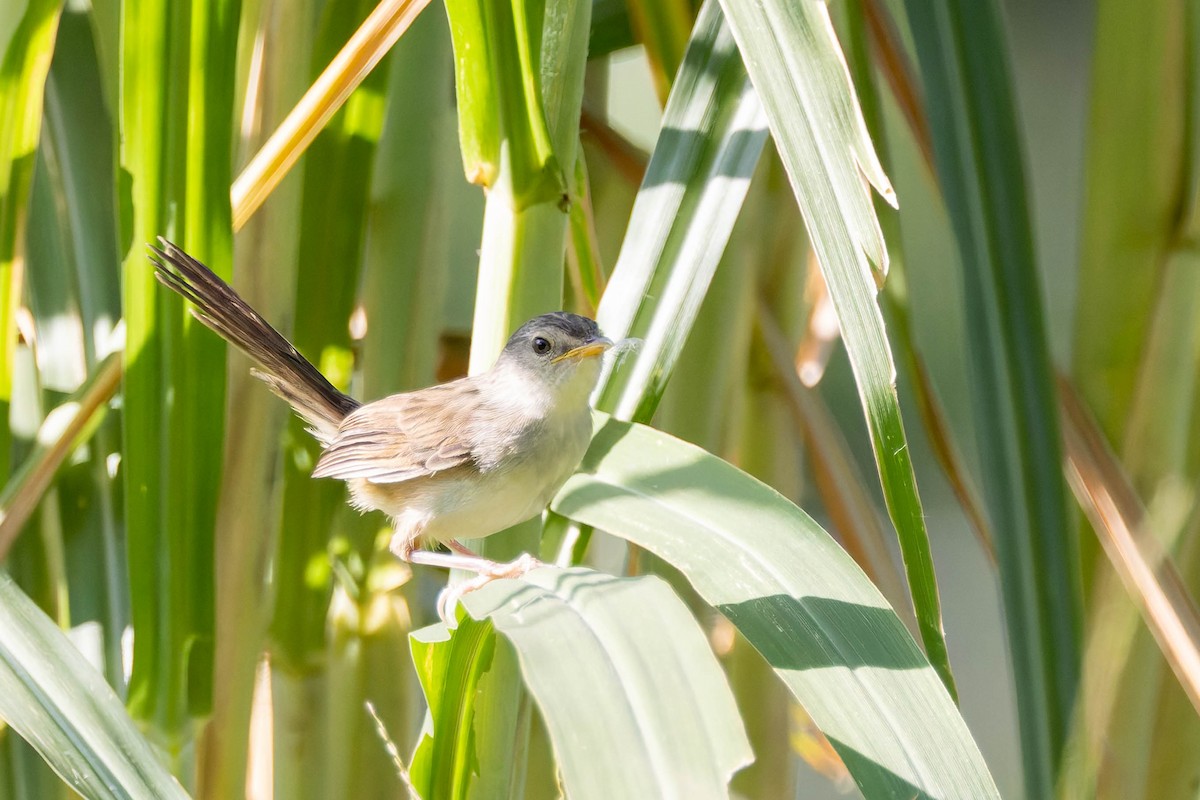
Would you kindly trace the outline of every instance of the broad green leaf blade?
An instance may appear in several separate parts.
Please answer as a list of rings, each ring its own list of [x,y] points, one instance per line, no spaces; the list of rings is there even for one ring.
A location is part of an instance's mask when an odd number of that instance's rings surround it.
[[[30,742],[61,777],[85,798],[188,798],[186,793],[164,768],[102,676],[93,669],[60,630],[19,590],[8,575],[0,572],[0,717]]]
[[[179,242],[227,279],[232,269],[232,239],[229,190],[232,175],[233,87],[240,0],[229,0],[184,6],[158,0],[125,3],[121,13],[120,158],[131,181],[133,239],[122,270],[126,339],[124,402],[124,453],[127,542],[134,648],[128,701],[134,716],[151,721],[177,757],[192,734],[189,718],[206,715],[211,707],[215,593],[214,574],[215,497],[220,481],[225,401],[225,346],[186,311],[183,302],[157,284],[143,246],[161,234]]]
[[[621,579],[584,569],[538,569],[519,581],[497,581],[463,598],[465,608],[475,619],[488,619],[516,648],[525,682],[537,702],[549,732],[567,796],[577,798],[685,797],[698,799],[728,797],[727,785],[733,773],[753,758],[727,682],[693,616],[665,582],[656,577]]]
[[[999,9],[996,3],[954,0],[940,3],[906,2],[931,119],[937,173],[961,255],[972,391],[985,494],[994,529],[1017,694],[1027,794],[1034,798],[1055,793],[1070,719],[1074,712],[1079,677],[1082,606],[1079,545],[1068,516],[1053,380],[1024,179],[1024,168]]]
[[[164,470],[168,405],[162,398],[168,353],[165,329],[182,327],[177,301],[174,315],[169,314],[140,245],[125,253],[122,275],[122,304],[127,332],[122,393],[124,413],[139,424],[123,426],[122,465],[125,483],[126,539],[134,648],[128,699],[131,712],[138,719],[153,720],[159,732],[179,733],[186,715],[179,645],[191,627],[176,602],[181,599],[166,576],[172,572],[166,565],[180,540],[165,530],[166,510],[171,504],[171,483]],[[174,70],[169,53],[186,51],[187,27],[181,24],[172,32],[167,5],[159,0],[125,4],[120,17],[120,163],[131,179],[131,207],[121,211],[132,219],[133,241],[152,242],[157,235],[177,236],[167,210],[178,197],[170,192],[167,164],[180,165],[187,156],[182,131],[167,124],[181,110],[169,98],[169,87],[180,80],[178,64]]]
[[[858,567],[809,516],[773,490],[705,451],[643,426],[603,418],[580,472],[570,479],[552,506],[557,513],[628,539],[679,568],[705,600],[724,613],[769,662],[833,744],[867,797],[993,798],[999,796],[983,759],[952,699],[891,608]]]
[[[751,78],[765,106],[770,127],[829,288],[866,417],[885,500],[899,540],[923,644],[931,660],[952,695],[956,693],[942,626],[939,595],[929,541],[895,386],[895,370],[879,306],[870,260],[886,273],[887,253],[869,193],[868,182],[894,205],[894,193],[875,155],[825,3],[814,0],[721,0]]]
[[[684,61],[669,96],[658,141],[630,217],[630,222],[618,261],[596,315],[601,327],[611,337],[638,336],[644,341],[636,356],[620,363],[619,368],[606,375],[595,395],[597,407],[626,419],[646,421],[653,415],[696,317],[739,214],[767,134],[765,117],[716,1],[710,0],[700,11]]]

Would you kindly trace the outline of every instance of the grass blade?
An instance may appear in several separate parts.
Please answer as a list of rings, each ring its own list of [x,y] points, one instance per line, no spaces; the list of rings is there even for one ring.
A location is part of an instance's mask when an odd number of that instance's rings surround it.
[[[915,39],[933,132],[938,175],[962,257],[974,409],[983,462],[984,490],[994,530],[1018,697],[1027,793],[1037,797],[1053,795],[1075,699],[1080,660],[1081,603],[1078,544],[1067,515],[1051,370],[1025,194],[1024,174],[997,4],[953,1],[945,4],[906,3]]]
[[[903,253],[900,216],[876,203],[891,258],[891,273],[881,296],[886,319],[902,373],[907,380],[929,443],[940,468],[990,561],[994,564],[996,560],[993,538],[980,495],[953,438],[947,417],[924,359],[917,347],[912,324],[908,280]],[[915,88],[915,78],[900,49],[893,26],[876,0],[865,0],[847,7],[846,30],[850,72],[859,90],[865,120],[883,158],[888,157],[882,100],[875,82],[869,51],[873,50],[929,172],[934,170],[932,148],[924,108]]]
[[[1193,487],[1200,472],[1196,446],[1200,332],[1195,324],[1200,298],[1200,260],[1193,242],[1200,227],[1200,141],[1195,134],[1200,117],[1199,15],[1193,3],[1172,1],[1137,11],[1114,2],[1097,3],[1090,103],[1077,306],[1072,347],[1072,380],[1121,460],[1121,468],[1147,509],[1140,525],[1177,564],[1189,586],[1195,587],[1200,563],[1200,529],[1196,523]],[[1114,569],[1087,536],[1082,542],[1090,611],[1088,647],[1084,663],[1083,713],[1076,717],[1074,743],[1085,742],[1088,759],[1073,759],[1071,772],[1082,792],[1097,784],[1112,796],[1154,798],[1180,795],[1196,779],[1192,763],[1173,757],[1176,746],[1191,748],[1200,738],[1200,723],[1183,689],[1166,674],[1168,666],[1138,618],[1140,607],[1125,600],[1126,574]]]
[[[372,399],[434,383],[438,338],[442,327],[449,268],[450,216],[447,197],[454,171],[451,49],[444,9],[436,8],[425,13],[394,51],[389,87],[389,103],[373,177],[362,298],[368,329],[363,341],[363,396]]]
[[[682,62],[693,24],[694,10],[690,0],[635,0],[626,4],[630,22],[637,37],[644,47],[659,101],[665,104],[673,80]]]
[[[529,4],[495,0],[452,0],[447,5],[456,65],[455,85],[459,116],[459,139],[467,179],[487,188],[470,353],[470,371],[477,374],[491,366],[512,331],[531,316],[562,308],[568,219],[566,204],[571,202],[592,1],[588,0],[553,0]],[[529,736],[529,699],[522,689],[511,647],[498,646],[487,690],[481,693],[478,732],[481,762],[502,765],[489,770],[487,790],[524,795],[525,751]],[[515,552],[537,552],[541,520],[533,520],[498,536],[466,544],[486,556],[503,559]]]
[[[469,617],[462,617],[452,633],[445,625],[436,625],[413,632],[410,636],[410,644],[417,673],[426,697],[429,713],[410,766],[410,779],[419,796],[427,798],[465,798],[473,775],[478,769],[473,729],[477,696],[483,676],[493,665],[496,643],[494,630],[490,622],[476,622]]]
[[[159,730],[179,726],[178,713],[161,709],[158,661],[168,661],[156,643],[166,623],[159,620],[169,615],[169,606],[157,581],[158,568],[154,555],[159,549],[166,490],[161,472],[165,414],[160,398],[162,365],[159,289],[141,252],[126,253],[122,274],[122,301],[126,330],[122,393],[124,413],[139,420],[139,425],[123,427],[122,459],[124,475],[131,620],[136,642],[129,700],[132,715],[145,719],[159,715]],[[167,232],[165,209],[163,166],[171,153],[173,164],[182,161],[178,133],[168,133],[167,86],[175,75],[167,54],[168,21],[164,3],[151,0],[126,4],[120,16],[120,165],[131,175],[132,228],[134,241],[147,242]]]
[[[1132,597],[1138,602],[1143,618],[1196,711],[1200,714],[1200,616],[1183,580],[1157,541],[1145,528],[1146,513],[1098,428],[1071,387],[1063,381],[1059,387],[1069,483],[1101,541],[1104,550]]]
[[[897,532],[923,644],[930,659],[952,695],[956,692],[942,625],[939,594],[925,522],[895,387],[895,370],[879,307],[870,262],[886,273],[887,254],[865,179],[893,204],[894,193],[872,147],[825,4],[721,0],[750,75],[763,100],[773,136],[793,188],[836,309],[843,338],[858,385],[887,508]]]
[[[1115,442],[1121,442],[1141,371],[1165,258],[1179,234],[1180,196],[1188,167],[1186,132],[1189,100],[1187,25],[1183,23],[1188,3],[1174,0],[1137,8],[1118,2],[1097,3],[1095,58],[1093,75],[1080,256],[1078,309],[1072,350],[1075,381],[1106,434]]]
[[[183,243],[227,279],[232,267],[227,188],[231,177],[234,61],[240,3],[230,0],[184,8],[157,0],[128,3],[121,16],[120,157],[132,180],[132,241],[123,269],[126,340],[124,417],[138,422],[124,426],[128,558],[135,637],[129,704],[135,716],[148,720],[176,759],[190,738],[189,716],[206,714],[211,703],[214,588],[213,581],[214,502],[219,479],[224,415],[224,346],[184,312],[180,300],[161,291],[141,245],[163,234]]]
[[[0,419],[7,420],[11,401],[16,333],[15,313],[22,293],[23,230],[34,171],[35,157],[42,120],[43,93],[53,51],[61,6],[59,0],[30,0],[26,3],[7,3],[0,16],[3,22],[0,28],[10,34],[6,41],[0,41],[0,117],[4,122],[0,127]],[[9,426],[0,424],[0,476],[8,477],[12,438]]]
[[[612,338],[636,336],[645,340],[635,357],[621,362],[620,368],[606,374],[594,396],[596,406],[624,419],[647,421],[653,415],[696,317],[739,214],[766,137],[765,119],[717,3],[708,1],[700,11],[684,61],[669,95],[658,142],[635,203],[620,255],[597,313],[601,328]]]
[[[824,507],[834,522],[844,547],[894,607],[904,601],[905,585],[888,549],[875,507],[858,473],[846,442],[838,432],[831,413],[819,395],[804,386],[787,350],[786,340],[766,308],[760,304],[760,327],[766,348],[789,400],[798,425],[802,431],[812,464],[813,476]],[[916,622],[910,617],[905,622]]]

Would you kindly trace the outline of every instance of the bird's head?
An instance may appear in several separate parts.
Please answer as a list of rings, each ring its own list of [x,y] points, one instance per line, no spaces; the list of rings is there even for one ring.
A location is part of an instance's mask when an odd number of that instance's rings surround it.
[[[565,312],[554,312],[533,318],[520,327],[509,339],[498,360],[497,367],[520,370],[539,384],[551,388],[562,400],[574,400],[587,397],[595,386],[600,373],[603,354],[613,346],[613,342],[601,333],[595,321],[585,317]]]

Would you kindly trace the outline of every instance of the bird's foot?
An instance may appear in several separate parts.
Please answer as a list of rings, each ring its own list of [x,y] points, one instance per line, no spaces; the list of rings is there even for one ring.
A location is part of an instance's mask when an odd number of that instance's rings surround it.
[[[492,562],[489,566],[479,569],[476,577],[445,588],[439,594],[437,602],[437,611],[442,621],[449,625],[453,624],[455,607],[463,596],[479,589],[496,580],[503,579],[519,579],[532,570],[546,565],[542,561],[528,554],[523,554],[511,562],[501,563]]]

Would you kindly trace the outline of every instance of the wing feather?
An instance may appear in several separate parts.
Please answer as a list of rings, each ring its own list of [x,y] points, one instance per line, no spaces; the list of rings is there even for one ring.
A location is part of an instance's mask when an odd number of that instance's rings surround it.
[[[468,464],[472,458],[470,423],[479,407],[480,397],[478,387],[469,377],[460,380],[405,394],[396,395],[364,405],[346,416],[312,473],[313,477],[332,477],[342,479],[364,479],[374,483],[398,483]]]

